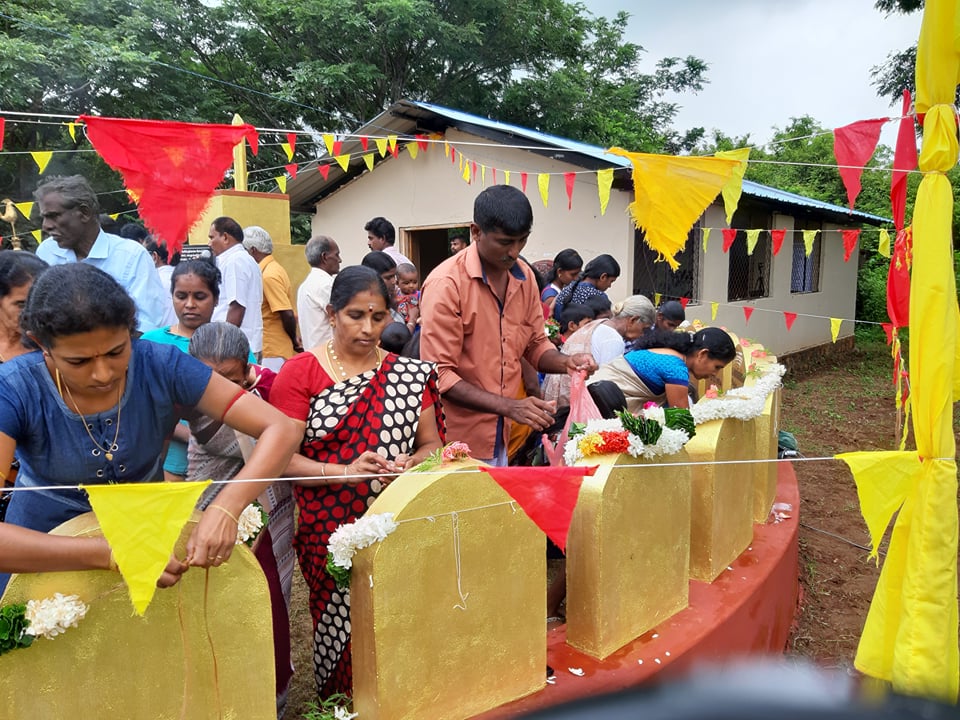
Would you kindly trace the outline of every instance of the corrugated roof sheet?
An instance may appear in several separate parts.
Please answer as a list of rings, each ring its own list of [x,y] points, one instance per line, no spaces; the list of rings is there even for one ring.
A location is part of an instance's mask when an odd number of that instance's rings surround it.
[[[470,126],[523,139],[532,145],[561,150],[575,157],[565,156],[565,160],[578,165],[577,156],[583,159],[590,158],[588,165],[593,166],[598,162],[609,166],[627,168],[632,165],[627,158],[607,153],[604,148],[544,133],[528,128],[487,118],[434,104],[402,99],[358,130],[359,135],[382,134],[384,130],[401,135],[416,133],[419,122],[441,119],[449,126],[459,127]],[[746,180],[743,183],[743,194],[795,208],[807,208],[828,214],[838,224],[852,224],[867,223],[876,225],[890,223],[890,219],[862,212]],[[322,180],[317,173],[302,174],[288,183],[291,205],[295,208],[325,195],[327,190],[344,183],[345,178],[332,170],[327,181]],[[350,175],[357,175],[364,171],[361,167],[351,167]],[[349,152],[345,143],[344,152]]]

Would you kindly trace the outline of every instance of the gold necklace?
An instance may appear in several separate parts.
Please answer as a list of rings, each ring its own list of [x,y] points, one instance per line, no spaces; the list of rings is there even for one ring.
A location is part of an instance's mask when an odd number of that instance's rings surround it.
[[[122,383],[118,385],[118,395],[116,429],[114,439],[110,446],[106,447],[102,446],[94,437],[91,432],[85,417],[81,412],[78,405],[73,397],[69,387],[66,383],[61,383],[61,376],[58,368],[55,367],[56,383],[62,398],[64,394],[62,390],[66,389],[66,395],[70,400],[75,410],[80,417],[84,428],[88,436],[98,450],[103,452],[107,461],[112,462],[113,458],[113,452],[118,449],[117,441],[119,437],[121,414]]]
[[[333,339],[330,339],[325,347],[325,351],[329,365],[333,368],[335,366],[339,371],[342,379],[347,379],[348,377],[347,373],[334,349],[333,343]],[[377,360],[377,366],[379,366],[382,361],[379,347],[375,347],[374,350],[376,352]]]

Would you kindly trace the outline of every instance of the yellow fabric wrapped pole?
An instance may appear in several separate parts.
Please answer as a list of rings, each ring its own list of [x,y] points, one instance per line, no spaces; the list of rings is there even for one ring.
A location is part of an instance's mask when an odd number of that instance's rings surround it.
[[[958,314],[951,239],[952,189],[945,173],[957,162],[958,150],[953,104],[960,66],[957,20],[960,16],[959,0],[926,0],[917,56],[917,112],[926,114],[919,166],[924,175],[916,199],[913,222],[914,236],[910,310],[913,427],[921,463],[908,482],[878,585],[868,615],[854,664],[867,675],[891,682],[895,691],[956,703],[960,670],[957,593],[957,473],[952,411],[956,370]],[[863,511],[870,527],[877,523],[865,505]]]

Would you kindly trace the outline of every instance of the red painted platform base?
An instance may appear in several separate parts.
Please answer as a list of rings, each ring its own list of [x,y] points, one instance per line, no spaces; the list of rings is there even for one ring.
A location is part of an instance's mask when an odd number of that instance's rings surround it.
[[[662,625],[630,643],[602,662],[574,650],[565,643],[565,627],[555,628],[548,636],[547,662],[555,670],[556,682],[536,693],[478,716],[485,719],[516,717],[532,711],[589,696],[678,677],[700,664],[714,664],[746,656],[779,655],[784,651],[797,606],[798,592],[798,537],[799,495],[796,478],[791,463],[781,462],[779,466],[776,502],[791,504],[790,518],[777,523],[755,524],[753,543],[714,583],[691,581],[688,608],[676,614]],[[582,671],[581,676],[570,669]]]

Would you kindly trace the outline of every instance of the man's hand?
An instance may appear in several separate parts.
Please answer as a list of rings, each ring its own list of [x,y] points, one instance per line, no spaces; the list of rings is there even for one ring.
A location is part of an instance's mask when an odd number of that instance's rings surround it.
[[[571,373],[579,371],[585,371],[588,377],[597,370],[598,366],[592,355],[588,353],[580,353],[567,356],[566,364],[567,372]]]
[[[513,400],[507,416],[516,422],[527,425],[539,431],[549,427],[554,421],[554,416],[556,412],[556,404],[552,401],[546,401],[533,397],[526,397],[522,399]]]

